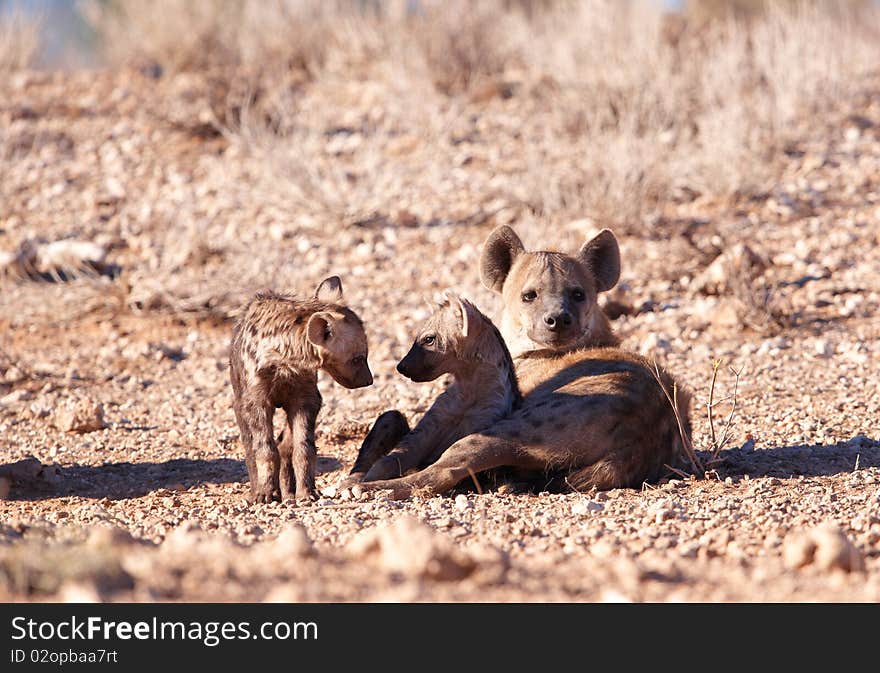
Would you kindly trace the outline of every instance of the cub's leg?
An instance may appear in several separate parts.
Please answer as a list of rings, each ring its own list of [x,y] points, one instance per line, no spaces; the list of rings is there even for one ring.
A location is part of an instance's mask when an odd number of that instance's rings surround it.
[[[242,437],[247,447],[248,442],[253,449],[245,454],[251,480],[252,500],[257,503],[266,503],[279,498],[278,474],[279,470],[279,457],[273,434],[273,422],[274,406],[256,401],[240,405],[240,417],[243,422]]]
[[[401,439],[396,447],[374,464],[364,477],[364,481],[372,481],[396,478],[406,475],[410,471],[422,468],[435,462],[443,452],[452,444],[454,439],[461,437],[464,433],[460,432],[460,428],[450,427],[451,422],[449,416],[438,403],[425,414],[414,429]]]
[[[430,463],[429,456],[435,443],[426,428],[417,427],[400,440],[399,444],[386,455],[380,458],[370,469],[364,477],[364,481],[375,481],[400,477],[415,469]]]
[[[320,396],[316,399],[311,398],[287,408],[288,424],[286,435],[290,437],[290,466],[296,484],[295,493],[296,500],[306,502],[317,499],[318,495],[315,486],[315,478],[317,455],[315,440],[315,426],[321,403]],[[291,497],[293,491],[289,490],[287,497]]]
[[[236,420],[240,433],[240,439],[245,452],[245,460],[252,497],[254,494],[254,490],[256,482],[256,468],[253,449],[253,436],[250,426],[245,420],[240,402],[237,398],[233,405],[234,412]]]
[[[363,480],[368,471],[384,456],[390,452],[410,430],[407,419],[398,410],[391,410],[385,412],[378,417],[362,443],[356,460],[348,476],[339,484],[338,489],[345,489]]]
[[[292,463],[293,445],[293,433],[291,427],[291,411],[285,409],[286,419],[286,427],[282,430],[277,439],[277,444],[279,456],[279,484],[281,501],[284,501],[295,498],[295,474]]]

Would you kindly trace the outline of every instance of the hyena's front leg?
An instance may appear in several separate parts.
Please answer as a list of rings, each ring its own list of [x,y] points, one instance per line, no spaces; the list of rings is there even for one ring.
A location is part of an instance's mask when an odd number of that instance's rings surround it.
[[[453,440],[461,435],[450,429],[450,418],[441,402],[436,404],[425,414],[414,429],[401,439],[395,448],[375,463],[366,474],[364,481],[375,481],[401,477],[413,470],[432,464],[446,448],[451,445]]]
[[[362,443],[355,462],[348,476],[338,484],[338,489],[345,489],[363,480],[365,476],[374,465],[378,461],[396,446],[401,439],[409,433],[410,429],[407,421],[403,414],[396,410],[391,410],[385,412],[378,417]]]
[[[291,420],[290,411],[286,411],[287,417],[287,426],[282,430],[277,439],[277,445],[279,456],[279,482],[280,496],[282,501],[295,498],[295,475],[292,462],[293,446],[293,433],[291,430]]]
[[[428,463],[428,459],[435,444],[435,440],[423,427],[418,427],[401,439],[397,446],[386,455],[380,458],[370,469],[364,477],[364,481],[368,482],[395,478],[400,477],[415,469]]]
[[[290,464],[295,477],[296,488],[295,493],[296,500],[306,502],[317,499],[318,495],[315,486],[315,478],[317,455],[315,440],[315,425],[321,403],[320,398],[316,401],[310,400],[288,410],[288,434],[291,442],[290,459]],[[290,498],[294,494],[289,491],[285,498]]]
[[[279,457],[273,434],[273,418],[274,408],[270,405],[254,403],[242,406],[242,417],[248,429],[243,433],[250,436],[251,452],[246,455],[251,481],[252,498],[255,503],[265,503],[279,499],[278,475],[279,471]]]
[[[240,433],[240,440],[245,452],[245,460],[252,496],[253,494],[256,481],[256,468],[253,450],[253,434],[250,426],[246,419],[247,418],[240,402],[237,398],[233,404],[233,408],[236,420]]]
[[[354,488],[364,490],[391,490],[394,497],[399,499],[408,497],[419,491],[441,494],[449,491],[462,481],[483,471],[505,466],[540,469],[547,464],[546,450],[523,446],[516,436],[515,431],[495,427],[483,433],[470,435],[461,439],[444,452],[437,462],[416,473],[402,478],[365,482]]]

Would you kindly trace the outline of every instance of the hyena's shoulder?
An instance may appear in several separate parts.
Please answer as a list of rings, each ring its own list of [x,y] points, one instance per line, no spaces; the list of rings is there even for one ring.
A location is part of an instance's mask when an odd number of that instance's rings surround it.
[[[617,396],[665,399],[665,389],[671,396],[676,389],[684,402],[690,399],[688,392],[674,380],[668,372],[654,362],[636,353],[613,347],[585,348],[554,356],[523,358],[518,370],[524,391],[543,391],[549,393],[565,388],[573,392],[576,387],[578,394],[606,393]]]
[[[233,352],[238,354],[242,359],[251,361],[253,367],[258,369],[284,360],[290,365],[304,365],[310,358],[305,345],[304,332],[310,316],[323,309],[327,305],[314,299],[304,299],[290,293],[282,293],[270,290],[264,290],[257,293],[245,307],[233,330]]]
[[[311,298],[305,299],[290,293],[281,293],[270,290],[264,290],[257,293],[244,309],[238,322],[238,329],[248,332],[254,338],[261,336],[267,337],[299,329],[306,324],[311,315],[322,310],[332,310],[334,306]]]

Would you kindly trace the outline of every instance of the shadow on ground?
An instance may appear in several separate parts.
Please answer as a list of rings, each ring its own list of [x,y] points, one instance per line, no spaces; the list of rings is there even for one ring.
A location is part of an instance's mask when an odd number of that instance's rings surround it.
[[[766,477],[788,478],[800,476],[827,476],[850,472],[859,468],[880,467],[880,440],[871,439],[863,435],[858,435],[850,440],[828,445],[795,445],[765,449],[755,449],[747,446],[721,452],[720,457],[722,461],[716,468],[721,477],[744,475],[752,477]],[[709,456],[701,456],[706,461]]]
[[[8,498],[12,500],[38,500],[69,496],[115,500],[140,497],[161,489],[185,490],[204,484],[247,483],[248,478],[244,460],[225,458],[209,459],[176,459],[158,463],[147,462],[141,463],[108,463],[96,466],[78,465],[58,466],[53,482],[34,480],[13,484]],[[341,467],[341,463],[333,457],[319,456],[317,466],[318,474],[335,471]]]
[[[54,480],[50,482],[36,480],[13,484],[8,499],[28,501],[70,496],[114,500],[141,497],[161,489],[185,490],[204,484],[248,483],[244,461],[230,458],[213,459],[175,459],[160,463],[109,463],[98,466],[74,465],[57,467]],[[859,435],[850,440],[829,445],[796,445],[763,449],[756,449],[746,446],[722,452],[716,470],[721,478],[742,476],[783,478],[825,476],[852,472],[858,468],[880,467],[880,441]],[[318,474],[339,470],[343,466],[336,458],[319,456]],[[709,457],[705,454],[700,457],[707,462]]]

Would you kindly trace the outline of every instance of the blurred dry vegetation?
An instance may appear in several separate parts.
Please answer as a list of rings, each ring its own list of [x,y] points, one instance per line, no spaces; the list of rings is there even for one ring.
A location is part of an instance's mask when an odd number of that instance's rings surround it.
[[[39,46],[39,23],[31,18],[15,11],[7,15],[0,16],[0,76],[10,72],[25,68],[32,64]]]
[[[102,299],[137,309],[165,307],[230,316],[247,292],[268,282],[292,286],[337,270],[340,260],[314,242],[331,230],[339,234],[333,245],[356,252],[363,243],[377,264],[397,229],[436,224],[487,226],[515,222],[524,235],[563,246],[581,243],[588,227],[611,226],[622,236],[662,238],[685,234],[701,268],[743,239],[735,219],[717,213],[745,213],[753,202],[771,199],[789,156],[814,120],[858,95],[880,56],[880,31],[876,7],[867,2],[688,2],[682,12],[665,11],[662,2],[601,0],[153,0],[83,0],[77,5],[93,29],[114,85],[99,94],[100,75],[82,84],[89,93],[70,110],[77,126],[15,101],[14,76],[9,113],[14,123],[0,132],[3,156],[25,160],[6,165],[6,234],[0,275],[54,277],[38,238],[79,236],[101,244],[93,259],[64,266],[61,276],[104,264],[103,249],[126,273]],[[29,66],[38,52],[38,25],[20,16],[0,17],[0,74]],[[781,311],[771,287],[755,286],[751,272],[738,292],[751,324],[779,326]],[[292,238],[311,265],[290,270],[289,253],[276,243]],[[681,210],[711,213],[696,243]],[[102,143],[98,104],[109,95],[106,116],[120,121]],[[168,128],[204,144],[194,150],[171,145]],[[368,229],[387,238],[368,243],[361,234]],[[74,76],[54,91],[77,90]],[[67,165],[82,177],[71,180]],[[461,261],[473,252],[462,246]]]
[[[691,1],[679,13],[665,11],[662,2],[601,0],[328,0],[83,0],[79,5],[112,72],[141,74],[126,82],[146,92],[148,115],[195,138],[217,142],[225,160],[197,175],[162,176],[160,188],[135,175],[151,173],[144,152],[156,152],[158,165],[168,172],[153,139],[124,160],[115,155],[94,175],[99,191],[84,218],[115,247],[120,237],[144,258],[127,268],[136,276],[117,285],[122,302],[137,307],[161,303],[149,287],[161,281],[163,294],[186,284],[189,306],[215,305],[234,290],[261,283],[288,262],[272,242],[329,227],[408,227],[436,223],[487,225],[516,221],[522,231],[566,245],[583,240],[584,226],[612,226],[623,236],[671,236],[656,225],[675,220],[681,207],[699,201],[715,213],[769,198],[790,148],[811,122],[857,94],[880,55],[877,8],[866,2]],[[0,21],[0,73],[21,69],[34,60],[39,32],[34,22],[11,14]],[[54,234],[61,214],[76,206],[44,194],[25,206],[37,237]],[[731,218],[719,218],[695,248],[703,266],[740,240]],[[757,322],[779,323],[770,288],[753,288],[749,275],[741,295]],[[68,132],[61,127],[50,132],[10,134],[5,143],[10,158],[21,147],[53,143],[63,150]],[[12,267],[26,270],[41,263],[30,241],[10,241],[20,246]],[[236,282],[224,283],[211,262],[236,268]],[[77,162],[88,155],[90,145],[76,142]],[[256,221],[240,207],[244,201],[259,213]],[[53,222],[41,230],[34,210]],[[356,235],[338,245],[359,245]],[[274,274],[281,285],[295,280]]]
[[[857,19],[871,9],[863,3],[690,2],[682,14],[665,13],[660,2],[493,0],[406,1],[296,0],[158,0],[154,2],[92,2],[85,7],[111,62],[134,62],[166,72],[203,72],[211,75],[212,124],[266,157],[273,175],[285,175],[305,201],[347,220],[373,216],[375,187],[358,185],[361,174],[402,191],[432,192],[429,182],[452,148],[425,141],[409,152],[406,139],[436,140],[465,113],[468,102],[518,97],[522,117],[497,121],[507,128],[493,162],[446,167],[461,176],[451,194],[432,194],[452,205],[457,190],[494,194],[505,203],[522,203],[533,215],[554,220],[587,216],[616,225],[638,226],[659,210],[662,202],[711,192],[721,197],[746,195],[762,189],[772,154],[784,144],[793,124],[833,103],[877,57],[880,41],[875,24]],[[326,153],[326,130],[303,125],[302,88],[333,86],[343,80],[378,83],[394,92],[359,122],[359,147]],[[339,153],[352,164],[340,170]],[[501,184],[495,177],[507,171],[510,179]]]

